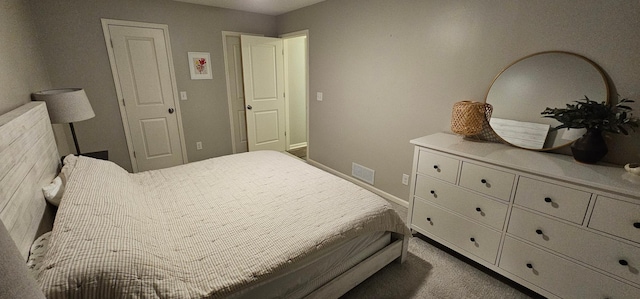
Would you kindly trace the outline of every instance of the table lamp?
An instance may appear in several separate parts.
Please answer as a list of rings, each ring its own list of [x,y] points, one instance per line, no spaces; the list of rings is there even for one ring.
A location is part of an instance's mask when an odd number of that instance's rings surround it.
[[[33,94],[36,101],[45,101],[52,124],[69,123],[73,138],[77,154],[81,154],[73,124],[75,122],[86,120],[95,117],[95,114],[84,90],[80,88],[68,88],[64,89],[56,89],[40,91]]]

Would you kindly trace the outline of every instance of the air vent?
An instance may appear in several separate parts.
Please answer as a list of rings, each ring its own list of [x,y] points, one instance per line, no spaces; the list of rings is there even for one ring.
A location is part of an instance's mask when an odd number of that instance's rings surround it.
[[[363,166],[356,163],[352,163],[352,176],[369,184],[374,185],[374,181],[375,171],[372,169]]]

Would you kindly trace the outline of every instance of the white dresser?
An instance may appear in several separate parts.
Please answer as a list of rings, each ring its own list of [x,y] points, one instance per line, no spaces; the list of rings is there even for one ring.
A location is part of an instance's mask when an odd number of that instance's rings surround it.
[[[640,298],[640,177],[626,173],[622,167],[616,166],[579,164],[570,156],[524,150],[501,144],[469,141],[455,135],[439,133],[411,140],[415,147],[408,221],[412,230],[422,234],[456,251],[490,269],[549,298]]]

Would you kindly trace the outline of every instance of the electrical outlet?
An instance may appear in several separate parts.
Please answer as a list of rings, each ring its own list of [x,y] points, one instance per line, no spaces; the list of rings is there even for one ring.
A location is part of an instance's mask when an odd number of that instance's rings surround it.
[[[402,177],[402,184],[404,185],[408,185],[409,183],[409,175],[407,174],[403,174]]]
[[[189,99],[187,97],[187,92],[185,91],[181,91],[180,94],[180,98],[181,100],[185,100]]]
[[[202,143],[203,142],[200,141],[196,142],[196,149],[198,150],[202,150],[203,148]]]
[[[317,92],[317,101],[323,101],[323,93],[321,92]]]

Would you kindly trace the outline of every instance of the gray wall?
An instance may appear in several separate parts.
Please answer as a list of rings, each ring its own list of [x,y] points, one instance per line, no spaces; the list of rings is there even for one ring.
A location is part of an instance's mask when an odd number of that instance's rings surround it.
[[[539,51],[558,50],[574,52],[590,58],[605,70],[614,84],[613,94],[640,100],[640,3],[636,1],[567,0],[561,1],[466,0],[462,1],[433,0],[428,1],[346,0],[330,0],[277,17],[278,33],[309,29],[310,81],[310,159],[349,175],[352,161],[377,170],[375,187],[407,200],[409,189],[401,184],[402,174],[411,172],[412,148],[409,139],[437,132],[449,130],[451,109],[455,102],[466,99],[483,100],[489,85],[502,68],[519,58]],[[609,141],[610,153],[604,160],[619,163],[640,162],[640,133],[629,137],[615,136]],[[315,101],[316,92],[324,92],[324,102]],[[633,109],[640,109],[636,102]]]
[[[29,0],[40,37],[53,87],[84,87],[96,114],[95,118],[75,124],[82,152],[109,150],[110,160],[131,171],[130,163],[113,80],[102,30],[100,18],[167,24],[169,28],[178,91],[187,91],[189,100],[180,102],[188,157],[190,162],[231,153],[231,138],[227,103],[221,30],[275,35],[275,17],[164,0],[106,0],[96,1],[74,0]],[[210,52],[214,80],[190,80],[187,58],[188,51]],[[202,141],[204,150],[196,151],[196,141]]]
[[[0,0],[0,115],[31,101],[31,93],[51,88],[51,84],[47,73],[45,60],[38,41],[38,33],[35,23],[31,17],[31,12],[28,2],[19,0]],[[65,134],[66,126],[57,124],[52,126],[54,131],[58,148],[61,153],[68,153],[68,141]]]
[[[30,93],[49,88],[50,84],[47,74],[42,53],[39,47],[36,28],[30,16],[30,9],[25,1],[19,0],[0,0],[0,115],[31,101]]]

